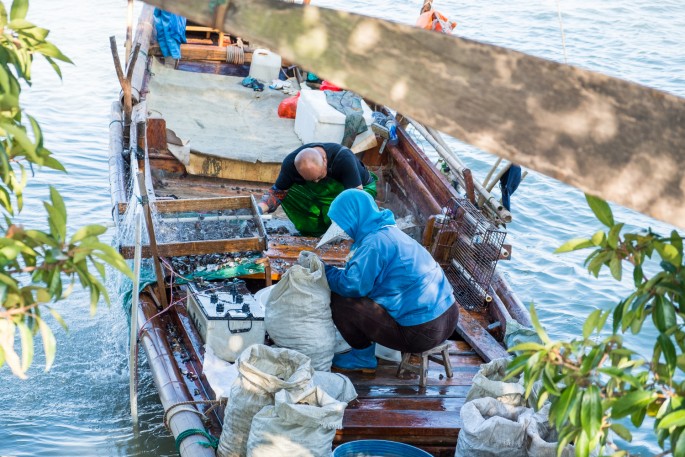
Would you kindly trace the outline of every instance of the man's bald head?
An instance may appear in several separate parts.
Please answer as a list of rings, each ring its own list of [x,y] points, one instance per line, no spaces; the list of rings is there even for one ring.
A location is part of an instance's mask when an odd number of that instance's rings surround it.
[[[326,177],[327,171],[327,165],[325,155],[315,148],[306,148],[299,152],[294,159],[294,164],[299,174],[307,181],[313,181],[317,182]]]

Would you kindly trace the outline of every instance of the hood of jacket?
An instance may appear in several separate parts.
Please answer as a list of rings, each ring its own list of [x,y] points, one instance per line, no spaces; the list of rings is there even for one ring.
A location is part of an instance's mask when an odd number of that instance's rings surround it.
[[[394,215],[390,210],[384,209],[379,209],[371,195],[359,189],[349,189],[344,191],[335,198],[331,205],[328,213],[328,217],[342,228],[354,241],[352,247],[353,249],[359,246],[360,242],[370,233],[376,232],[385,226],[394,225],[395,221]]]

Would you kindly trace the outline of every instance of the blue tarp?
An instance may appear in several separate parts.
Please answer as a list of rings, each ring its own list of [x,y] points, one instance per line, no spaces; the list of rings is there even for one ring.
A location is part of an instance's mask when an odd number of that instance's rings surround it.
[[[162,53],[164,57],[170,57],[177,59],[181,59],[180,43],[186,43],[185,26],[186,28],[186,18],[174,14],[166,11],[155,8],[154,13],[156,32],[157,30],[157,39]]]

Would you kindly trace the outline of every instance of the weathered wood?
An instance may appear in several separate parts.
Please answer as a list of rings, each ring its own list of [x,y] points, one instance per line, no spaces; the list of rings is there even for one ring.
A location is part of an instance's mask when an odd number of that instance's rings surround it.
[[[171,257],[220,253],[251,251],[260,251],[265,249],[265,242],[264,238],[255,237],[251,238],[216,240],[196,241],[173,243],[166,243],[156,244],[159,257]],[[118,249],[122,256],[127,259],[131,259],[133,255],[133,246],[123,246]],[[155,256],[150,246],[143,246],[142,253],[142,258],[149,258]]]
[[[314,252],[326,263],[333,265],[343,265],[350,249],[351,241],[345,241],[334,245],[328,244],[316,250],[316,245],[319,241],[319,238],[295,236],[283,235],[275,235],[270,237],[268,245],[268,250],[263,254],[272,260],[272,268],[277,267],[274,269],[285,271],[285,267],[277,268],[279,266],[273,262],[277,259],[282,260],[289,264],[296,261],[301,251],[309,251]]]
[[[457,331],[474,349],[486,362],[499,358],[506,357],[510,356],[503,347],[482,327],[480,323],[475,320],[468,311],[461,308],[457,327]]]
[[[227,53],[226,46],[210,45],[186,43],[188,44],[180,44],[181,60],[203,60],[225,62],[227,57]],[[244,51],[244,63],[247,64],[251,63],[252,59],[253,49],[245,46]],[[150,46],[150,54],[156,56],[163,56],[158,45]]]
[[[440,212],[441,207],[426,187],[424,183],[412,168],[405,157],[400,152],[397,147],[388,145],[386,148],[387,153],[391,155],[393,163],[397,166],[393,170],[393,174],[396,180],[402,184],[402,188],[409,198],[406,204],[413,205],[419,209],[418,214],[434,214]]]
[[[167,150],[166,127],[166,121],[162,118],[157,118],[151,117],[147,119],[146,126],[146,137],[148,152],[148,154],[152,154]]]
[[[248,195],[245,196],[223,197],[189,199],[167,200],[155,201],[156,210],[160,213],[193,212],[203,212],[219,210],[231,210],[236,209],[251,208],[251,197]]]
[[[225,158],[219,158],[191,151],[189,164],[186,167],[191,174],[207,176],[226,179],[241,179],[245,181],[270,183],[273,184],[278,176],[281,167],[281,163],[265,163],[257,162],[253,163]]]
[[[144,5],[140,15],[139,20],[134,38],[134,46],[139,46],[136,52],[131,54],[127,61],[127,72],[130,72],[131,93],[134,100],[134,104],[141,100],[141,92],[145,79],[147,64],[147,59],[153,28],[153,18],[154,8],[149,5]],[[136,59],[140,59],[140,63],[135,65]]]
[[[532,327],[532,323],[528,312],[523,304],[515,293],[511,290],[509,285],[499,273],[496,270],[492,277],[491,285],[498,295],[513,318],[523,325],[528,327]]]
[[[473,145],[577,187],[585,191],[685,228],[685,171],[680,165],[685,143],[685,99],[616,78],[531,56],[496,46],[425,30],[394,22],[312,6],[304,7],[275,0],[232,0],[221,28],[263,44],[281,55],[339,86],[347,88]],[[200,24],[215,26],[216,19],[206,0],[147,0],[152,4],[185,16]],[[380,46],[384,52],[370,52]],[[431,84],[424,84],[427,73]]]
[[[166,309],[168,302],[167,297],[165,280],[158,250],[157,245],[154,224],[149,203],[147,187],[146,186],[146,180],[143,173],[137,173],[137,181],[142,203],[142,208],[145,219],[149,241],[149,249],[150,255],[153,259],[153,263],[157,282],[159,297],[163,308]]]

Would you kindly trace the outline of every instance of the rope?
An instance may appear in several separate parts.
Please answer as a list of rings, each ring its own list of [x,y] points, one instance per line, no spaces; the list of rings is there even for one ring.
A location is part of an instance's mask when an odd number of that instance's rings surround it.
[[[226,47],[226,62],[239,65],[243,65],[245,59],[244,50],[241,45],[232,44]]]
[[[210,414],[215,408],[226,404],[226,399],[222,400],[201,400],[180,402],[173,405],[166,409],[163,420],[165,427],[170,430],[168,422],[177,412],[191,412],[200,415],[204,419],[208,419],[207,414]],[[177,410],[172,413],[172,410],[180,406],[192,405],[196,405],[198,404],[210,404],[211,406],[204,413],[195,408],[185,408]]]
[[[177,450],[180,455],[180,445],[184,439],[190,436],[195,435],[201,435],[208,439],[208,442],[197,442],[202,446],[207,448],[211,447],[215,449],[218,447],[219,441],[218,439],[208,434],[205,430],[197,429],[189,429],[185,430],[179,434],[175,441]]]

